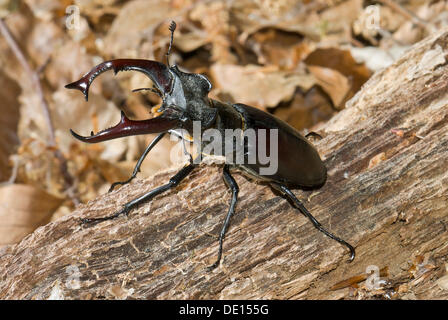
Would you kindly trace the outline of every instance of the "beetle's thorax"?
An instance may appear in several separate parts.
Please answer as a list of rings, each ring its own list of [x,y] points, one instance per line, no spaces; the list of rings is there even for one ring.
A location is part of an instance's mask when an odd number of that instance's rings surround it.
[[[199,74],[187,73],[180,71],[175,65],[169,68],[172,78],[172,83],[170,92],[166,93],[163,98],[162,109],[175,109],[182,123],[182,129],[191,130],[194,121],[199,121],[204,129],[208,128],[214,123],[217,114],[215,109],[212,106],[208,94],[212,87],[210,81],[204,76]]]

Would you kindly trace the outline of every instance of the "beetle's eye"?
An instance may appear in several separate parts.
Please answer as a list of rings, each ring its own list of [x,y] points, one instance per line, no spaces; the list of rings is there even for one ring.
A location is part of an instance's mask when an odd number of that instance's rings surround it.
[[[172,89],[170,94],[166,95],[165,104],[171,107],[176,107],[183,110],[186,110],[187,105],[181,80],[177,75],[174,75],[173,80]]]

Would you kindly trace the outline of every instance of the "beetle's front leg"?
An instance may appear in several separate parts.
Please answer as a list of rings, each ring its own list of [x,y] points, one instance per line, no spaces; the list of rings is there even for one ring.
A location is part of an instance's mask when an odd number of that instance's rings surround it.
[[[166,132],[164,132],[160,134],[148,145],[141,157],[139,159],[130,178],[128,180],[124,181],[115,182],[113,183],[108,191],[109,192],[113,191],[114,188],[118,185],[123,185],[127,184],[134,179],[140,170],[141,165],[147,155],[156,144],[162,139]]]
[[[225,165],[223,170],[223,174],[224,180],[227,185],[232,191],[232,197],[229,209],[219,236],[219,244],[218,255],[217,259],[214,264],[209,267],[209,270],[212,270],[218,266],[220,262],[222,254],[223,246],[223,241],[228,227],[230,223],[230,217],[234,214],[239,192],[239,188],[236,182],[229,172],[229,165]]]
[[[152,199],[156,196],[176,186],[198,165],[191,163],[182,168],[177,174],[170,179],[168,183],[162,186],[158,187],[135,199],[125,204],[122,209],[109,216],[98,218],[85,218],[81,219],[82,224],[92,223],[96,223],[108,220],[111,220],[116,218],[123,214],[127,215],[130,211],[132,209],[138,205],[148,201]]]

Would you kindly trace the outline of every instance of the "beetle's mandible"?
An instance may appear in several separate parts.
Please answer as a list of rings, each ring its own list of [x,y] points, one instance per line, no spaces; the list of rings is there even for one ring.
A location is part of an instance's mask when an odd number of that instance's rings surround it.
[[[73,136],[83,142],[94,143],[132,135],[158,133],[157,137],[150,143],[138,161],[130,178],[126,181],[113,183],[109,191],[113,190],[114,186],[128,184],[138,174],[142,162],[150,151],[162,138],[168,132],[175,133],[182,129],[187,131],[193,137],[193,122],[200,122],[201,131],[212,128],[225,135],[225,129],[239,129],[244,132],[250,129],[256,132],[256,141],[260,140],[258,133],[260,129],[268,131],[276,128],[278,135],[278,170],[270,175],[258,173],[262,163],[257,155],[254,162],[234,163],[223,163],[223,179],[232,192],[230,205],[219,236],[219,247],[216,262],[209,268],[215,268],[220,264],[224,237],[237,203],[239,188],[230,171],[236,169],[257,180],[266,183],[279,192],[296,208],[309,219],[318,230],[350,249],[350,261],[354,260],[355,250],[349,243],[327,231],[312,215],[290,189],[294,188],[305,189],[317,189],[324,185],[327,177],[327,170],[317,151],[308,140],[295,129],[272,115],[247,105],[225,103],[208,98],[208,94],[212,87],[210,82],[204,75],[182,72],[174,65],[170,67],[169,60],[176,25],[173,21],[170,26],[171,40],[167,54],[167,65],[156,61],[137,59],[117,59],[104,62],[95,67],[78,81],[68,84],[65,88],[81,90],[87,100],[90,85],[95,78],[103,72],[111,69],[115,72],[133,70],[141,72],[150,78],[153,83],[153,88],[144,88],[152,91],[161,97],[162,101],[158,117],[139,121],[129,120],[122,111],[121,120],[116,126],[88,136],[80,136],[71,130]],[[122,215],[126,215],[135,207],[176,186],[199,164],[190,155],[190,163],[185,166],[165,184],[127,203],[112,215],[98,218],[82,219],[82,223],[93,223],[113,219]],[[243,139],[241,147],[247,156],[247,141]],[[265,139],[266,149],[269,149],[270,139]],[[231,145],[235,154],[238,146]],[[223,139],[223,148],[227,142]]]

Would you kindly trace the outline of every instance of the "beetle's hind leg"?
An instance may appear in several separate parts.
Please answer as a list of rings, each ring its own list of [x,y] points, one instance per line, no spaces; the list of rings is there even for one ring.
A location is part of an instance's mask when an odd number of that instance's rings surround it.
[[[231,216],[234,214],[237,201],[238,197],[239,188],[236,182],[229,172],[229,165],[225,165],[223,171],[223,177],[225,182],[232,192],[232,196],[229,209],[227,214],[219,236],[219,244],[218,255],[217,259],[213,265],[209,266],[209,271],[215,268],[219,265],[222,255],[223,241],[228,227],[230,223]]]
[[[123,185],[127,184],[134,179],[140,170],[141,165],[147,155],[156,144],[162,139],[166,132],[164,132],[160,134],[148,145],[141,157],[139,159],[135,167],[131,176],[128,180],[124,181],[114,182],[110,187],[108,191],[109,192],[113,191],[114,188],[118,185]]]
[[[272,187],[277,190],[281,192],[285,197],[291,201],[296,208],[310,220],[317,229],[329,237],[335,240],[345,246],[350,250],[350,255],[349,262],[353,261],[355,254],[355,249],[348,243],[344,240],[336,236],[324,229],[322,225],[313,216],[306,208],[302,203],[294,194],[290,189],[285,186],[281,184],[271,183]]]
[[[98,218],[87,218],[81,219],[81,222],[85,224],[88,223],[95,223],[103,221],[110,220],[114,219],[123,214],[128,215],[129,211],[138,205],[148,201],[152,199],[156,196],[176,186],[198,165],[191,163],[182,168],[177,174],[170,179],[168,183],[162,186],[158,187],[135,199],[125,204],[122,209],[109,216]]]

